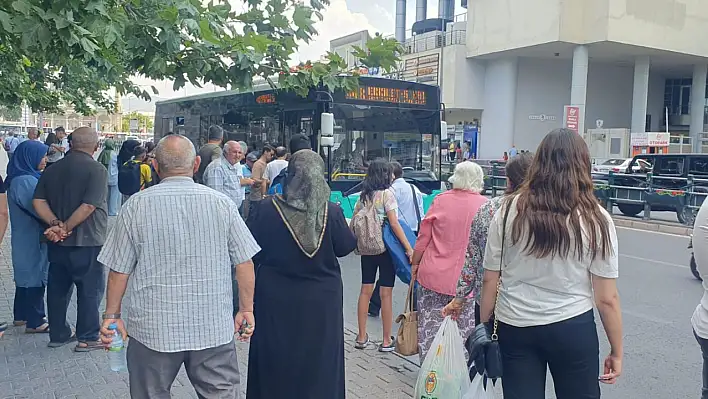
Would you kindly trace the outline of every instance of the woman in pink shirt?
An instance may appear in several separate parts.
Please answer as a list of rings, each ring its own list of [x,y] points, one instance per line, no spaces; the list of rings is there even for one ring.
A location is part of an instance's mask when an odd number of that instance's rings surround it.
[[[464,263],[471,224],[478,210],[487,199],[480,194],[483,188],[483,172],[480,166],[472,162],[462,162],[456,165],[454,174],[449,180],[454,188],[437,196],[421,223],[412,262],[413,281],[417,279],[419,286],[417,299],[418,311],[418,331],[419,355],[423,360],[443,320],[442,309],[455,297],[457,281]],[[465,340],[474,329],[474,306],[468,306],[456,320]]]

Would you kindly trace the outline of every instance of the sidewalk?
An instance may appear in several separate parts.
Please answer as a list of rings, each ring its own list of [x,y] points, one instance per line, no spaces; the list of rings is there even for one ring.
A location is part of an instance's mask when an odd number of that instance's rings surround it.
[[[22,328],[11,327],[0,340],[0,398],[91,398],[129,398],[127,373],[113,373],[108,367],[108,361],[105,352],[74,353],[72,344],[55,350],[46,347],[48,335],[25,335]],[[411,362],[394,354],[380,354],[374,347],[361,351],[353,348],[354,332],[345,330],[345,351],[347,382],[347,398],[403,399],[412,397],[418,367]],[[14,286],[10,261],[9,228],[8,233],[0,248],[0,320],[11,322]],[[175,381],[172,391],[175,398],[197,398],[183,369]],[[248,344],[237,344],[244,391],[247,371]],[[73,297],[69,312],[71,323],[75,321],[76,303]],[[277,376],[273,376],[273,381],[277,384]]]

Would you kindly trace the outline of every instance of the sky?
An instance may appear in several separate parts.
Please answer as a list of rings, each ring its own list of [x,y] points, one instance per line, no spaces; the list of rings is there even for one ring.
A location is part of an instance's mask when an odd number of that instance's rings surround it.
[[[331,0],[331,5],[323,12],[324,20],[314,24],[319,33],[309,44],[302,43],[295,57],[294,63],[311,59],[318,59],[328,51],[330,40],[363,30],[369,30],[370,34],[381,33],[385,36],[394,34],[395,0]],[[172,91],[172,82],[167,81],[157,82],[142,78],[136,78],[135,82],[140,85],[145,85],[148,92],[152,93],[148,86],[153,85],[158,89],[160,98],[172,98],[222,90],[211,85],[200,88],[195,87],[190,84],[177,92]],[[407,30],[411,27],[415,19],[415,0],[407,0]],[[428,0],[428,17],[437,16],[438,0]],[[241,1],[232,1],[234,5]],[[461,11],[458,6],[457,13]]]

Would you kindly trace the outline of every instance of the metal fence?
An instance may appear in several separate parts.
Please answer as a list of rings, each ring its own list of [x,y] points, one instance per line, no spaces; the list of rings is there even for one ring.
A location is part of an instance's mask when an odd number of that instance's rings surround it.
[[[595,194],[602,205],[612,214],[631,216],[637,216],[641,214],[641,220],[657,220],[671,222],[678,222],[691,227],[694,223],[696,214],[708,194],[708,179],[700,178],[690,175],[686,178],[671,176],[655,176],[650,172],[646,174],[627,174],[610,172],[608,176],[593,176]],[[495,196],[502,195],[506,189],[506,178],[503,164],[493,162],[487,165],[480,165],[485,171],[485,194]]]

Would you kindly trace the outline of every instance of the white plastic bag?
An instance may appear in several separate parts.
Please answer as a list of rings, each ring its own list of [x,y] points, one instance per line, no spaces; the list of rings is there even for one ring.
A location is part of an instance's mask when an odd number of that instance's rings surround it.
[[[493,392],[493,388],[492,381],[488,380],[486,389],[485,390],[483,381],[486,378],[477,374],[471,384],[463,399],[495,399],[495,396]]]
[[[470,382],[465,359],[464,344],[456,323],[448,316],[444,320],[421,366],[416,385],[414,399],[462,399],[464,394],[469,391]]]

